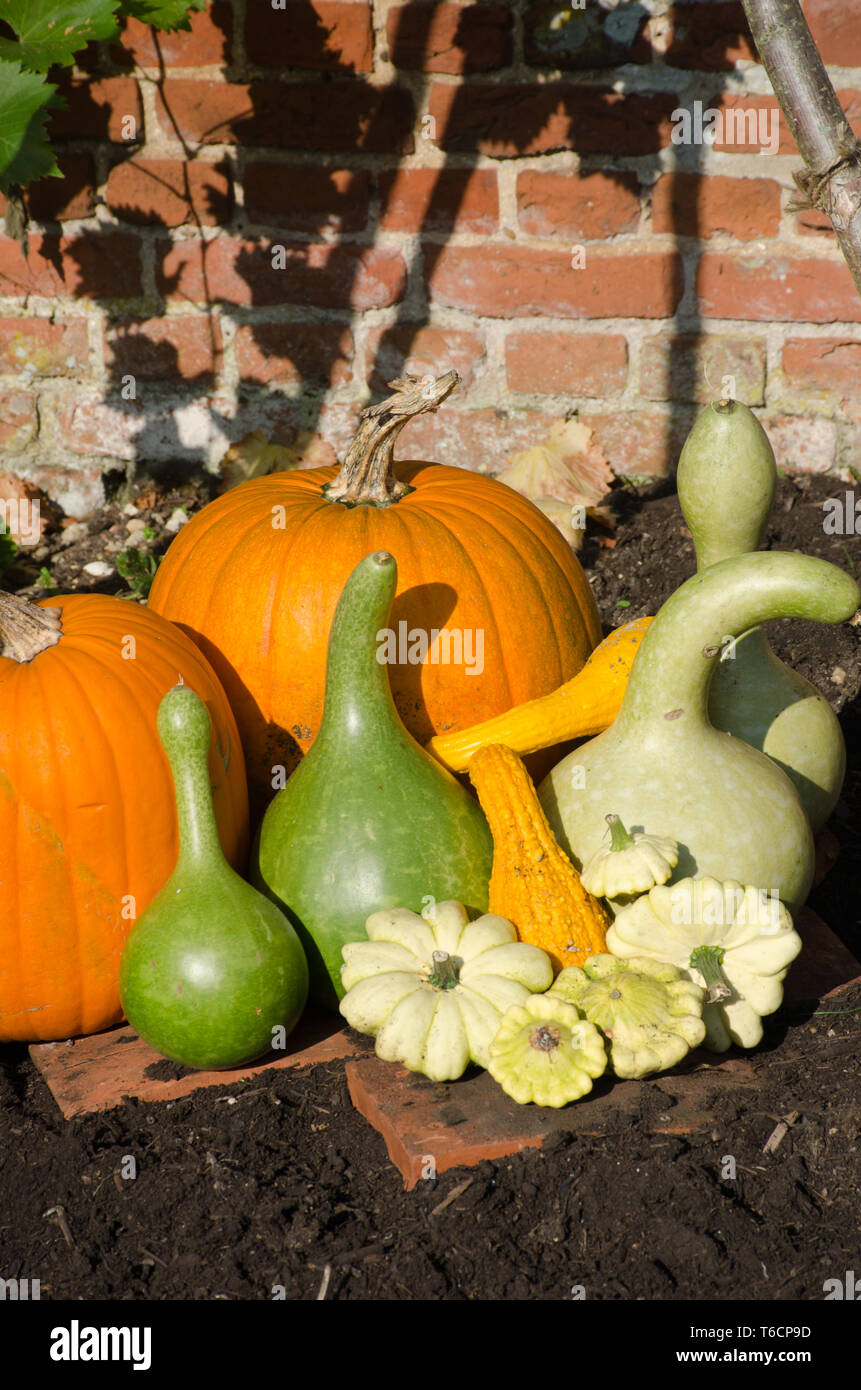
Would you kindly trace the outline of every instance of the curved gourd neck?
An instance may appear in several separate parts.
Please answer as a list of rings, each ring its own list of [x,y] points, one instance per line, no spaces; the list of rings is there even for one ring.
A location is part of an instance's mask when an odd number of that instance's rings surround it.
[[[701,571],[718,562],[759,549],[774,501],[777,481],[776,463],[767,435],[749,408],[736,400],[714,402],[701,412],[682,450],[677,473],[677,487],[681,508],[694,542],[698,567]]]
[[[693,576],[670,597],[652,623],[635,659],[625,697],[613,729],[623,733],[644,720],[683,721],[686,728],[694,721],[707,727],[708,688],[725,638],[739,636],[751,628],[773,619],[794,617],[835,623],[850,618],[861,600],[861,594],[853,578],[824,560],[792,553],[758,552],[724,560]]]
[[[399,734],[404,732],[392,698],[388,674],[386,632],[397,581],[397,566],[393,556],[383,550],[367,556],[349,576],[338,603],[329,635],[324,711],[317,743],[343,737],[350,741],[370,732],[376,741],[387,728]]]
[[[222,851],[214,812],[209,774],[210,720],[205,706],[195,692],[182,684],[168,692],[160,704],[157,721],[159,736],[170,766],[173,779],[178,822],[179,850],[175,874],[194,869],[203,870],[210,875],[228,867]]]

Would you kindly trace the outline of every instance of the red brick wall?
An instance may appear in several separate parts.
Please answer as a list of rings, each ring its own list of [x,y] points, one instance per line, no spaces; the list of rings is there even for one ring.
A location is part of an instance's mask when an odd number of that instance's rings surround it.
[[[491,470],[572,408],[594,427],[618,473],[660,472],[672,467],[697,403],[717,394],[726,374],[768,425],[782,465],[829,469],[858,462],[861,427],[861,302],[822,217],[787,210],[798,156],[782,122],[777,154],[732,141],[697,147],[672,142],[676,108],[774,112],[768,81],[751,48],[739,2],[586,0],[584,10],[537,3],[334,0],[216,0],[187,33],[159,38],[131,23],[120,45],[89,50],[65,90],[69,108],[53,119],[65,177],[32,187],[30,253],[0,237],[0,440],[4,466],[39,476],[72,511],[98,502],[106,469],[216,466],[228,443],[257,427],[283,443],[310,428],[343,451],[361,405],[397,372],[460,370],[465,388],[453,403],[404,434],[400,452]],[[852,122],[861,127],[861,7],[842,0],[804,0],[804,8]]]

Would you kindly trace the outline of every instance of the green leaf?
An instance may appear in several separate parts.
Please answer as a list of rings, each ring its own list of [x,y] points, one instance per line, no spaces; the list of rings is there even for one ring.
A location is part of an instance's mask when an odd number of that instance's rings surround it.
[[[146,24],[164,30],[188,29],[190,25],[189,12],[205,10],[206,0],[121,0],[119,13],[121,17],[134,17]]]
[[[45,73],[52,64],[73,65],[74,56],[93,41],[114,37],[118,31],[116,12],[119,0],[0,0],[0,19],[13,29],[21,42],[0,38],[0,58],[19,61],[26,69]]]
[[[120,553],[117,558],[117,569],[134,593],[140,597],[147,597],[159,563],[154,554],[142,552],[133,547]]]
[[[31,181],[48,175],[61,176],[45,133],[45,122],[57,87],[36,74],[21,71],[18,64],[0,60],[0,191],[6,193],[12,184],[26,185]]]

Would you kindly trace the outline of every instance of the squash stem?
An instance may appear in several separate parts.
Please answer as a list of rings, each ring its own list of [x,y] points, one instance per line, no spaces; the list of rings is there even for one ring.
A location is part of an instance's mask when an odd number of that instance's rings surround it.
[[[623,851],[634,847],[635,841],[626,829],[620,817],[614,814],[608,814],[605,818],[610,828],[611,834],[611,852]]]
[[[437,989],[444,990],[454,988],[459,982],[459,959],[444,951],[435,950],[432,956],[434,967],[428,978],[428,982]]]
[[[690,958],[689,965],[701,974],[707,985],[706,1003],[720,1002],[730,997],[732,992],[722,968],[722,964],[725,953],[723,948],[716,946],[707,946],[703,945],[693,951]]]
[[[61,609],[56,606],[44,608],[17,595],[2,593],[0,597],[0,655],[20,663],[28,663],[43,651],[59,643],[62,637]]]

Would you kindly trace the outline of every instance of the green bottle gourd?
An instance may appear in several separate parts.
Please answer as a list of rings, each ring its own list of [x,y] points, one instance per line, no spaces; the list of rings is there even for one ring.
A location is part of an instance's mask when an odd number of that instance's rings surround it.
[[[350,575],[339,600],[330,633],[323,718],[315,743],[267,809],[252,856],[254,878],[289,912],[305,944],[310,967],[312,999],[334,1009],[344,993],[340,975],[343,944],[366,939],[365,922],[372,912],[401,907],[420,912],[429,898],[460,901],[471,912],[487,911],[493,840],[480,808],[462,786],[411,738],[397,713],[379,646],[395,594],[398,570],[393,555],[381,550],[364,558]]]
[[[580,866],[605,842],[607,807],[619,814],[630,832],[656,827],[679,843],[679,858],[670,883],[695,874],[736,881],[775,893],[793,912],[803,903],[810,888],[814,858],[813,834],[794,785],[774,761],[741,740],[714,728],[708,719],[708,693],[722,640],[770,619],[797,617],[836,623],[851,617],[861,598],[857,584],[837,567],[810,556],[759,551],[722,561],[689,578],[664,604],[639,647],[619,714],[610,728],[563,759],[540,785],[539,797],[558,840]]]
[[[840,794],[846,767],[845,745],[839,722],[828,702],[814,686],[776,657],[761,627],[745,633],[727,647],[713,677],[709,700],[709,717],[715,727],[732,734],[767,754],[787,773],[798,791],[815,835],[826,823]],[[679,501],[693,538],[700,571],[726,558],[758,550],[773,503],[777,480],[775,460],[767,435],[749,408],[735,400],[715,402],[700,413],[681,453],[677,478]]]
[[[298,936],[282,911],[231,869],[223,854],[213,811],[207,761],[212,727],[204,704],[190,688],[179,684],[162,699],[157,718],[159,736],[173,773],[179,825],[179,854],[174,872],[130,933],[121,956],[119,990],[126,1017],[143,1039],[165,1056],[194,1069],[222,1069],[254,1060],[282,1041],[299,1020],[308,996],[308,965]]]

